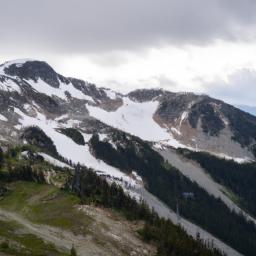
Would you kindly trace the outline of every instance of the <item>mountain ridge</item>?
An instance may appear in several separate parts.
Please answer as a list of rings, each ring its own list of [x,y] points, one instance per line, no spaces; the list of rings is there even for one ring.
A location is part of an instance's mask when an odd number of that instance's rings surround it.
[[[242,111],[222,101],[212,98],[207,95],[200,95],[192,93],[175,93],[161,89],[138,89],[125,94],[118,93],[106,88],[99,88],[95,85],[75,78],[67,78],[59,74],[49,65],[44,61],[26,60],[10,61],[0,66],[0,87],[1,97],[0,104],[2,108],[1,115],[6,118],[5,113],[8,108],[16,107],[28,113],[23,107],[31,108],[34,113],[42,111],[50,119],[65,115],[72,116],[79,121],[93,118],[121,130],[129,122],[134,120],[128,120],[126,116],[131,110],[133,116],[141,114],[148,119],[153,119],[153,123],[148,122],[147,128],[157,125],[159,134],[165,134],[165,136],[159,136],[158,142],[164,146],[185,147],[196,150],[209,152],[217,155],[246,160],[255,158],[256,124],[256,117]],[[101,115],[109,117],[114,123],[107,122],[88,109],[99,111]],[[137,131],[127,127],[126,131],[138,136]],[[120,113],[117,117],[114,113]],[[151,108],[150,112],[145,111]],[[138,125],[143,125],[141,121]],[[10,118],[14,120],[15,116]]]

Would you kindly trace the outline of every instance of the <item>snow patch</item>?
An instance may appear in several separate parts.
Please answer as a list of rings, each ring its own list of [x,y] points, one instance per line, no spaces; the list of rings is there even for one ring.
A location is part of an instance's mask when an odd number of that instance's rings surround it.
[[[7,122],[8,120],[6,117],[1,114],[0,115],[0,120],[3,121]]]
[[[177,134],[177,135],[181,135],[181,132],[177,129],[173,127],[171,129],[172,133],[173,132]]]
[[[180,119],[179,127],[181,127],[182,124],[185,119],[187,119],[188,115],[188,112],[186,111],[184,111],[181,116]]]
[[[31,110],[32,106],[31,108],[31,105],[26,103],[26,104],[23,105],[23,108],[27,111]]]
[[[170,135],[170,139],[165,140],[156,142],[153,144],[153,148],[158,149],[165,149],[170,146],[177,149],[178,148],[185,148],[193,150],[194,149],[190,147],[181,143],[175,139]]]
[[[28,151],[23,151],[23,153],[22,151],[20,155],[24,158],[28,158]]]
[[[42,156],[44,159],[46,161],[53,165],[58,167],[65,168],[74,169],[71,166],[58,160],[47,154],[43,153],[38,153],[38,155]]]
[[[69,127],[73,127],[78,126],[83,122],[79,120],[70,119],[66,122],[66,126]]]
[[[162,145],[171,146],[176,148],[181,147],[187,147],[180,143],[168,132],[168,128],[162,128],[154,121],[153,116],[157,109],[159,102],[157,101],[152,101],[140,103],[141,102],[135,102],[131,100],[127,97],[123,97],[123,105],[114,112],[109,112],[102,109],[94,106],[86,105],[90,115],[103,122],[111,126],[124,131],[131,134],[139,137],[144,140],[149,141],[158,142],[162,144]]]
[[[102,141],[103,141],[108,138],[107,134],[100,134],[99,132],[98,136],[99,134],[99,140]]]
[[[68,84],[60,82],[59,80],[60,85],[59,88],[52,87],[41,79],[37,79],[39,80],[36,82],[32,80],[26,80],[26,82],[30,84],[35,90],[39,92],[47,95],[51,97],[54,96],[56,96],[64,100],[68,99],[67,98],[66,93],[67,92],[74,98],[85,100],[92,102],[94,102],[93,98],[91,96],[83,94],[82,92],[74,87],[72,83],[68,83]]]
[[[136,171],[132,171],[132,173],[137,181],[142,182],[143,181],[141,177],[141,176],[138,175]]]
[[[247,163],[253,161],[251,158],[246,157],[242,158],[234,157],[229,156],[223,153],[210,153],[218,157],[228,160],[232,160],[236,162],[241,164],[243,163]]]
[[[87,143],[88,143],[92,136],[92,134],[82,133],[83,137],[84,137],[84,141]]]
[[[159,103],[157,101],[153,101],[141,103],[134,102],[127,97],[123,98],[123,105],[114,112],[108,112],[98,107],[86,105],[90,115],[105,123],[109,125],[127,132],[139,137],[145,140],[152,141],[166,140],[170,138],[170,134],[168,133],[166,129],[161,128],[153,119],[154,114],[157,109]]]
[[[115,150],[117,150],[117,147],[115,143],[111,140],[109,140],[108,143],[110,143]]]
[[[15,114],[16,113],[21,117],[19,120],[20,124],[24,127],[29,126],[37,126],[41,128],[53,141],[56,147],[59,154],[65,158],[70,160],[74,163],[79,163],[102,173],[102,174],[117,178],[130,184],[135,184],[135,181],[129,176],[123,173],[119,170],[107,164],[101,160],[95,158],[91,153],[88,145],[80,145],[76,144],[73,140],[66,136],[58,132],[57,133],[58,123],[54,120],[45,119],[47,118],[38,112],[36,119],[35,117],[31,117],[27,115],[20,110],[14,107]]]
[[[116,98],[116,93],[113,91],[109,89],[106,89],[104,90],[108,98],[112,99],[113,100],[117,99]]]
[[[4,81],[0,83],[0,90],[10,92],[15,92],[15,91],[19,93],[21,93],[20,86],[19,88],[18,84],[16,84],[13,80],[6,77],[5,76],[5,80]]]

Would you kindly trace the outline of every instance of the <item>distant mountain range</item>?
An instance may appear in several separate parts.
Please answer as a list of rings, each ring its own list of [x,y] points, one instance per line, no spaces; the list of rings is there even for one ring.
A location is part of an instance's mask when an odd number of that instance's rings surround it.
[[[256,116],[256,106],[252,106],[242,105],[236,105],[236,107],[255,116]]]

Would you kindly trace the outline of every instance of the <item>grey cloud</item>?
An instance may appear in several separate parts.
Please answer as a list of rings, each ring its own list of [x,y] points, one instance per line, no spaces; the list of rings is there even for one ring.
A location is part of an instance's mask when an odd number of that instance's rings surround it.
[[[90,54],[90,59],[93,63],[103,67],[105,68],[109,67],[114,68],[112,67],[120,66],[130,61],[132,61],[132,56],[129,54],[124,53],[126,52],[116,52],[111,51],[109,52],[98,54]]]
[[[0,0],[1,5],[0,26],[0,47],[12,50],[16,48],[25,49],[34,48],[41,51],[49,51],[71,53],[112,51],[117,50],[156,46],[160,44],[206,44],[216,39],[233,40],[248,40],[254,38],[256,34],[252,33],[256,19],[254,12],[256,5],[256,0],[209,0],[126,0],[45,0],[41,1],[35,0]]]
[[[256,106],[256,102],[255,98],[256,94],[256,71],[251,70],[247,69],[243,69],[237,71],[233,74],[228,77],[228,83],[222,80],[216,81],[210,84],[206,85],[206,89],[209,94],[214,97],[222,99],[229,102],[233,104],[242,105],[247,105]]]
[[[155,82],[159,88],[164,88],[168,90],[177,90],[177,86],[176,82],[165,75],[163,74],[161,74],[161,75],[153,77],[152,79],[156,81]]]

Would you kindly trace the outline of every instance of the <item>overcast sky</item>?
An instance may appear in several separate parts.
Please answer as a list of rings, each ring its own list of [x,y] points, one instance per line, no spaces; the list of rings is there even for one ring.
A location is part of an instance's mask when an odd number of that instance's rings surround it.
[[[26,58],[45,60],[61,74],[89,80],[100,86],[110,87],[125,92],[137,88],[147,88],[160,87],[174,91],[190,91],[200,93],[206,93],[234,104],[240,104],[256,106],[256,0],[250,0],[89,0],[0,0],[1,11],[0,18],[0,62],[13,59]]]

